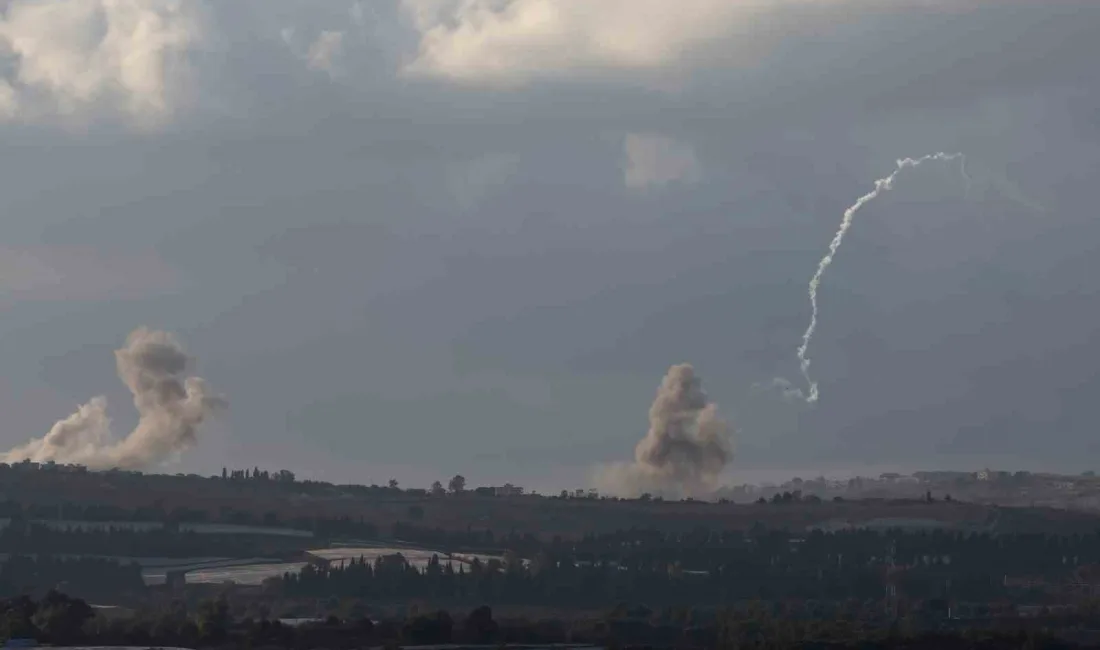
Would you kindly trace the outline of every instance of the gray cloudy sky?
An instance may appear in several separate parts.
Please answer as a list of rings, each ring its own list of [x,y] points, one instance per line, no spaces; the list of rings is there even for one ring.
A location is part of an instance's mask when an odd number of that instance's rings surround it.
[[[690,361],[738,434],[730,481],[758,478],[764,470],[801,473],[876,468],[1001,466],[1082,470],[1095,465],[1100,327],[1100,228],[1093,195],[1100,163],[1100,4],[1090,0],[600,0],[414,0],[340,1],[6,0],[0,27],[0,439],[8,448],[40,434],[93,395],[107,395],[118,432],[137,420],[111,354],[139,324],[175,331],[198,360],[196,368],[232,405],[170,471],[218,472],[223,464],[287,467],[307,477],[420,485],[461,471],[475,484],[507,480],[544,489],[587,485],[594,465],[631,457],[660,379],[671,364]],[[941,150],[967,153],[972,190],[948,167],[923,166],[862,212],[821,288],[821,321],[811,352],[823,399],[814,409],[797,408],[751,386],[776,376],[797,377],[795,349],[810,312],[804,288],[844,209],[903,158]]]

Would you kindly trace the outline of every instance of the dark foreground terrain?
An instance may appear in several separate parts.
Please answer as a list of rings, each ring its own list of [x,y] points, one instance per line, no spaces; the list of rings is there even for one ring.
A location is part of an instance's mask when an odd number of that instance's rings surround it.
[[[458,616],[443,610],[377,620],[369,618],[284,621],[277,619],[236,619],[224,598],[206,601],[193,610],[180,605],[130,614],[102,616],[83,601],[52,591],[37,600],[25,596],[0,602],[3,638],[14,640],[13,644],[38,643],[72,647],[83,646],[226,648],[306,648],[521,647],[730,649],[735,648],[921,648],[1061,648],[1090,647],[1091,634],[1082,618],[1046,615],[1031,621],[986,621],[965,625],[909,615],[806,621],[759,606],[745,610],[726,608],[713,611],[622,609],[584,620],[498,620],[490,608],[480,607]]]
[[[1100,641],[1100,515],[1088,511],[969,503],[929,491],[891,498],[825,499],[795,489],[745,503],[495,495],[493,491],[456,489],[401,490],[394,486],[335,486],[256,470],[213,477],[148,475],[25,464],[0,468],[0,637],[63,644],[189,647],[355,648],[462,644],[579,644],[602,648],[926,648],[1077,647]],[[237,564],[263,576],[251,581],[197,579],[204,569]]]

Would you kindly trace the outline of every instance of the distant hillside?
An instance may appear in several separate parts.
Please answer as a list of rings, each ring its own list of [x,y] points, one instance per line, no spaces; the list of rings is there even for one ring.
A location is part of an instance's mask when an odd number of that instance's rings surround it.
[[[747,529],[757,525],[802,530],[812,527],[882,526],[907,522],[918,527],[942,527],[967,531],[1074,533],[1100,529],[1100,513],[1042,508],[1010,508],[953,501],[914,499],[813,500],[785,503],[750,504],[544,497],[531,495],[502,497],[477,495],[470,492],[433,496],[420,489],[414,492],[388,488],[268,480],[262,481],[115,472],[104,473],[3,467],[0,476],[0,517],[77,520],[81,519],[210,522],[273,526],[286,526],[318,519],[344,518],[374,525],[387,532],[396,521],[453,531],[476,529],[566,537],[642,526],[682,532],[701,527],[716,529]]]

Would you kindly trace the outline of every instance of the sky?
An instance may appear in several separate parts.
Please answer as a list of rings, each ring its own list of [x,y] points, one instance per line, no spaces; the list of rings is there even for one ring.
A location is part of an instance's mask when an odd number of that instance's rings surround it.
[[[116,432],[126,433],[137,421],[129,391],[116,374],[113,353],[138,326],[172,331],[195,359],[193,368],[229,405],[202,428],[197,446],[158,470],[215,474],[224,466],[287,468],[306,478],[419,486],[462,472],[472,485],[509,482],[544,490],[590,486],[601,464],[629,459],[647,428],[647,411],[666,369],[688,361],[733,429],[735,452],[724,478],[733,484],[772,475],[994,467],[1078,472],[1097,467],[1100,230],[1093,193],[1100,156],[1100,4],[1090,0],[684,0],[395,0],[306,2],[295,0],[6,0],[0,6],[0,443],[11,448],[41,434],[94,396],[106,396]],[[776,377],[798,378],[796,350],[810,313],[805,287],[846,209],[903,159],[941,151],[966,153],[970,188],[952,166],[922,166],[861,212],[820,290],[820,320],[810,353],[822,400],[810,408],[758,387]]]

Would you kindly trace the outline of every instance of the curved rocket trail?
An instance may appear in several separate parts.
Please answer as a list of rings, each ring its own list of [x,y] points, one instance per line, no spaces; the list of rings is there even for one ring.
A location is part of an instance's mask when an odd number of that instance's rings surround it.
[[[817,326],[818,316],[818,307],[817,292],[825,272],[831,264],[843,241],[845,235],[851,226],[855,215],[862,207],[879,196],[883,192],[891,189],[896,178],[905,169],[916,167],[927,161],[940,161],[947,162],[959,160],[961,164],[960,171],[967,182],[968,190],[970,183],[965,171],[965,156],[959,152],[951,154],[940,152],[915,159],[911,158],[899,159],[895,171],[886,177],[876,180],[874,190],[859,198],[853,205],[846,209],[839,227],[828,247],[828,252],[820,261],[817,268],[808,285],[808,293],[811,305],[811,318],[797,351],[801,373],[807,384],[807,391],[789,388],[785,389],[786,394],[800,397],[808,403],[816,403],[819,398],[818,384],[812,378],[809,372],[811,361],[807,355],[809,346]]]

